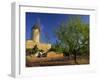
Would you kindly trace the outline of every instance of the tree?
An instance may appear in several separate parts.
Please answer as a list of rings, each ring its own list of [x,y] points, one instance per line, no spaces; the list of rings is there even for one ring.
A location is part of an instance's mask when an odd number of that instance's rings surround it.
[[[37,51],[39,51],[39,50],[37,46],[36,44],[32,49],[34,55]]]
[[[83,55],[82,54],[90,52],[89,51],[89,25],[84,23],[84,22],[81,21],[81,17],[79,16],[71,16],[67,22],[68,23],[64,23],[60,24],[60,25],[56,32],[56,35],[58,39],[58,43],[59,42],[61,47],[63,48],[64,52],[64,54],[69,55],[67,54],[72,55],[74,56],[74,60],[77,65],[77,55],[79,54]]]
[[[29,55],[34,54],[39,51],[40,51],[37,46],[36,44],[33,48],[26,49],[26,55]],[[41,51],[42,51],[42,50],[41,49]]]

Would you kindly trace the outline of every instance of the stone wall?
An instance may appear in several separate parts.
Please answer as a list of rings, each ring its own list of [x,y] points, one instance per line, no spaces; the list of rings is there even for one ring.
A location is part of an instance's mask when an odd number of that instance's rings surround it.
[[[26,49],[33,48],[36,44],[38,48],[44,50],[45,52],[51,48],[51,44],[42,43],[38,43],[34,42],[31,40],[27,40],[26,43]]]

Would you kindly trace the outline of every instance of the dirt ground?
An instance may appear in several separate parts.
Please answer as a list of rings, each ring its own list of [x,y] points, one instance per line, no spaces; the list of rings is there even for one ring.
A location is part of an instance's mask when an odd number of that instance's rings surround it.
[[[76,65],[89,64],[89,59],[85,57],[77,57],[77,60],[78,64],[76,64],[73,58],[69,60],[68,57],[61,56],[60,58],[60,56],[56,57],[43,57],[39,58],[32,56],[26,56],[26,67],[34,67],[38,66],[36,67],[43,66],[52,66],[65,65]]]

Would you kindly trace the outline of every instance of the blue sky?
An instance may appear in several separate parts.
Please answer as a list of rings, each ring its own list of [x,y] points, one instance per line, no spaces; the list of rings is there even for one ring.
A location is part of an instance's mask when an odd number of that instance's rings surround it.
[[[48,43],[48,41],[53,44],[54,42],[55,44],[56,38],[54,34],[54,30],[58,27],[59,27],[59,26],[62,22],[66,22],[67,21],[69,16],[74,16],[71,14],[58,14],[44,13],[38,13],[26,12],[26,40],[31,39],[31,29],[33,25],[37,23],[37,22],[39,18],[40,23],[41,27],[40,25],[41,32],[40,35],[41,33],[40,41],[44,43]],[[89,24],[89,15],[78,15],[82,17],[83,18],[81,18],[83,22]]]

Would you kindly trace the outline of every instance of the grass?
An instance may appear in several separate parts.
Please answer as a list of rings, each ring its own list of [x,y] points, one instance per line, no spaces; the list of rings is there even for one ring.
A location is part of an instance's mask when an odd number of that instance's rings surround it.
[[[41,66],[50,66],[63,65],[76,65],[74,60],[73,59],[72,57],[69,61],[68,58],[69,57],[63,57],[65,56],[61,57],[63,56],[59,57],[61,56],[57,57],[56,56],[54,57],[43,57],[39,58],[35,57],[33,55],[29,56],[26,56],[26,66],[28,67]],[[85,64],[89,64],[89,59],[87,57],[81,56],[82,57],[77,57],[77,59],[78,65]]]

